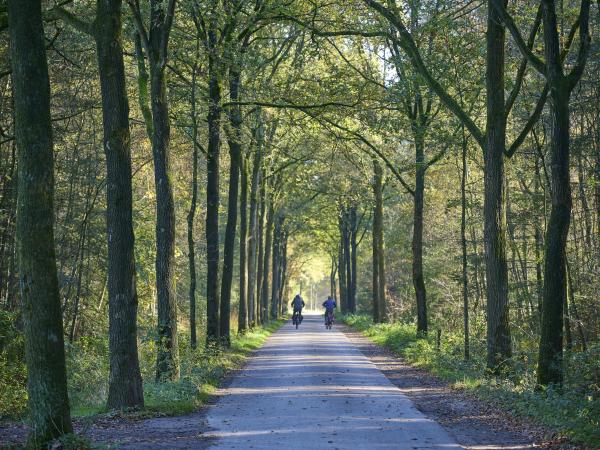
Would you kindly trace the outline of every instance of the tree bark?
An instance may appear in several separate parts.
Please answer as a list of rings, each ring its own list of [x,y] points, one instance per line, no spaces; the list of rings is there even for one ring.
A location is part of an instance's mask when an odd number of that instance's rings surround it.
[[[191,98],[190,100],[191,108],[190,117],[192,125],[192,167],[191,198],[190,207],[187,218],[187,230],[188,256],[190,280],[189,285],[189,305],[190,327],[190,343],[192,350],[197,348],[196,302],[196,293],[197,281],[195,257],[194,226],[195,216],[197,207],[198,185],[198,147],[197,142],[198,130],[196,100],[197,63],[195,63],[192,72]],[[198,52],[198,47],[195,51]]]
[[[379,296],[380,291],[379,258],[379,242],[382,226],[382,209],[381,205],[382,201],[382,193],[383,171],[381,166],[378,160],[373,159],[373,182],[374,204],[372,238],[372,285],[373,307],[373,319],[374,323],[379,323],[381,319],[381,315],[380,310],[383,305]]]
[[[270,281],[269,277],[271,260],[271,255],[273,236],[274,206],[271,198],[267,198],[268,205],[267,210],[267,217],[265,227],[264,250],[264,254],[262,278],[261,299],[261,318],[263,324],[269,321],[269,289]]]
[[[463,125],[462,155],[461,190],[461,239],[462,261],[462,285],[463,307],[463,322],[464,344],[464,357],[467,362],[470,358],[469,309],[468,274],[468,261],[466,229],[466,210],[467,206],[466,195],[467,171],[467,156],[468,142]]]
[[[357,244],[358,223],[356,206],[352,206],[349,211],[350,219],[350,239],[351,261],[351,273],[349,310],[352,314],[356,313],[357,299],[357,250],[358,242]]]
[[[170,121],[164,68],[159,67],[158,63],[153,63],[151,67],[151,89],[153,125],[153,135],[152,144],[154,159],[155,183],[157,193],[156,214],[157,218],[156,231],[157,252],[156,257],[156,277],[158,316],[158,347],[156,379],[160,381],[169,380],[177,380],[179,376],[179,363],[177,329],[177,307],[175,291],[175,215],[173,191],[171,181],[171,174],[169,148],[170,142]]]
[[[376,302],[376,312],[374,309],[374,322],[381,323],[388,321],[385,286],[386,286],[385,271],[384,239],[383,228],[383,188],[384,174],[382,166],[378,161],[373,159],[374,179],[373,187],[375,203],[374,209],[373,236],[373,295]]]
[[[560,40],[554,0],[542,0],[544,36],[544,46],[546,65],[546,80],[550,87],[551,140],[550,146],[551,162],[551,211],[547,226],[545,241],[544,281],[541,330],[537,376],[537,383],[543,386],[551,383],[562,385],[563,379],[563,318],[567,284],[566,275],[566,246],[571,217],[572,202],[570,180],[570,121],[569,102],[571,93],[583,72],[589,49],[589,0],[582,0],[579,19],[581,42],[581,46],[576,65],[569,75],[565,76],[562,63]]]
[[[346,275],[345,274],[346,286],[345,290],[346,294],[345,305],[344,311],[352,313],[352,268],[351,261],[352,257],[351,252],[351,233],[349,225],[349,216],[348,211],[344,208],[343,214],[344,218],[343,220],[344,230],[343,234],[344,256],[344,260]]]
[[[281,247],[282,217],[278,214],[274,219],[273,243],[272,246],[272,267],[271,274],[272,272],[271,295],[271,307],[270,316],[273,320],[277,319],[279,310],[278,305],[278,300],[280,276],[280,265]]]
[[[424,158],[424,137],[421,131],[415,131],[415,164],[416,168],[415,175],[414,203],[412,248],[413,258],[412,271],[417,310],[417,334],[424,336],[428,331],[426,291],[424,279],[423,266],[423,220],[424,198],[424,190],[425,174],[426,170]]]
[[[15,135],[18,153],[18,196],[16,234],[20,289],[24,323],[26,360],[28,371],[28,399],[31,424],[29,447],[43,447],[53,439],[72,432],[67,388],[62,317],[60,304],[54,241],[54,169],[52,131],[50,112],[50,88],[42,22],[41,2],[37,0],[10,0],[8,4],[15,128]]]
[[[243,333],[248,327],[248,286],[247,281],[248,267],[247,260],[248,238],[248,220],[247,216],[248,208],[247,202],[248,196],[248,181],[247,162],[246,157],[242,155],[240,159],[240,168],[241,176],[240,181],[241,185],[240,198],[240,234],[239,279],[239,302],[238,325],[238,333]]]
[[[485,224],[484,231],[486,266],[487,316],[487,366],[489,370],[497,372],[505,366],[512,355],[509,321],[508,290],[508,279],[506,255],[506,210],[504,184],[504,154],[506,143],[506,122],[504,93],[505,89],[504,76],[505,30],[490,0],[488,4],[486,89],[487,95],[487,141],[484,150],[484,214]]]
[[[221,88],[216,50],[217,40],[217,25],[215,19],[211,19],[208,37],[209,43],[208,62],[209,84],[209,106],[207,119],[208,125],[207,172],[207,200],[206,223],[207,265],[207,285],[206,289],[207,301],[207,330],[206,339],[208,345],[219,340],[219,262],[220,258],[219,243],[219,178],[221,105]]]
[[[340,220],[340,241],[338,247],[338,277],[340,296],[340,310],[342,313],[346,313],[346,298],[347,294],[346,289],[346,277],[344,249],[342,232],[341,227],[341,217]]]
[[[257,309],[256,305],[258,298],[256,295],[257,279],[257,268],[258,224],[258,195],[260,179],[261,149],[260,135],[257,136],[257,148],[253,160],[250,195],[249,239],[248,240],[248,286],[247,290],[248,302],[248,316],[249,326],[252,327],[256,324],[256,313]]]
[[[264,240],[265,217],[267,208],[266,201],[266,185],[267,181],[263,173],[262,181],[260,187],[260,209],[257,234],[258,233],[257,245],[258,249],[257,264],[257,281],[256,286],[257,290],[256,297],[256,323],[260,325],[263,321],[262,311],[263,311],[262,301],[263,279],[266,275],[264,271],[265,249]]]
[[[230,169],[228,199],[228,210],[224,246],[223,270],[222,274],[220,312],[220,326],[219,331],[222,344],[226,346],[230,346],[230,311],[235,245],[235,240],[237,224],[238,199],[240,166],[240,161],[242,157],[241,142],[241,131],[242,119],[240,106],[233,106],[228,111],[229,120],[233,131],[228,139],[230,162]],[[230,67],[229,80],[229,94],[231,102],[237,102],[239,98],[240,74]]]

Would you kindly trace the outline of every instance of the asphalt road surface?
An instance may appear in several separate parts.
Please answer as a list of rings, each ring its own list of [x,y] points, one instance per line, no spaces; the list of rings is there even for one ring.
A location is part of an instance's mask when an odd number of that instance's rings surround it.
[[[263,347],[250,358],[246,366],[227,387],[219,391],[219,399],[205,416],[210,429],[203,436],[210,439],[210,448],[227,449],[371,449],[383,448],[404,449],[461,449],[439,424],[419,412],[408,398],[396,387],[338,330],[326,330],[321,316],[307,315],[297,331],[289,322],[269,338]]]

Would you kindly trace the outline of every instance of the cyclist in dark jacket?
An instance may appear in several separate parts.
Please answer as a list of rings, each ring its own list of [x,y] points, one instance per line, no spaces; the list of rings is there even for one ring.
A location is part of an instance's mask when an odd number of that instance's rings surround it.
[[[301,314],[302,310],[305,305],[305,303],[300,294],[297,294],[294,298],[291,303],[291,305],[293,308],[293,313],[294,315],[298,314],[301,322],[302,320],[302,316]]]
[[[327,315],[330,311],[333,315],[333,311],[336,307],[337,306],[335,301],[333,300],[331,296],[328,296],[327,300],[321,305],[325,308],[325,320],[327,320]]]

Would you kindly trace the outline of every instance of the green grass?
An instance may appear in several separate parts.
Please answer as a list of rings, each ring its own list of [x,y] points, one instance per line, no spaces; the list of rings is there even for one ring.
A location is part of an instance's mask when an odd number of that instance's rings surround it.
[[[262,327],[258,327],[243,334],[233,336],[230,348],[191,349],[187,335],[180,333],[180,352],[181,378],[174,382],[155,382],[155,340],[151,331],[139,334],[142,336],[139,348],[141,369],[144,382],[145,405],[143,409],[115,413],[107,411],[105,407],[108,388],[108,344],[105,338],[83,338],[74,345],[67,345],[67,357],[69,394],[72,417],[85,420],[101,414],[110,415],[114,414],[123,415],[133,419],[149,417],[181,415],[195,411],[204,404],[228,372],[239,367],[250,352],[260,347],[271,333],[278,329],[285,322],[281,321],[274,321]],[[26,369],[21,357],[7,360],[6,353],[0,354],[0,420],[17,421],[25,419],[27,411]]]
[[[469,362],[462,357],[462,334],[446,332],[441,341],[440,349],[437,350],[433,335],[423,339],[417,338],[415,325],[409,324],[373,324],[370,318],[364,315],[350,315],[342,318],[345,323],[361,332],[376,344],[389,348],[414,366],[420,367],[449,382],[452,387],[465,390],[481,398],[498,404],[503,408],[518,415],[530,417],[568,437],[591,446],[600,447],[600,345],[590,349],[585,353],[565,354],[566,368],[565,386],[562,392],[552,387],[542,392],[535,390],[535,345],[528,346],[532,349],[528,352],[521,351],[514,357],[513,371],[504,378],[489,376],[485,369],[485,342],[474,340],[471,350],[472,356]]]

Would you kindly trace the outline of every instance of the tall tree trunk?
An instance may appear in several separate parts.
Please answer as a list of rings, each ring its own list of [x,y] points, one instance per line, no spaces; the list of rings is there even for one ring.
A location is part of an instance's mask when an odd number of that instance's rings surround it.
[[[248,181],[247,162],[246,157],[242,155],[240,159],[240,166],[241,176],[240,181],[241,185],[240,200],[240,239],[239,274],[239,303],[238,326],[238,333],[243,333],[248,327],[248,303],[247,274],[248,266],[247,261],[248,235],[247,231],[248,225],[248,221],[247,214],[248,210],[247,206],[248,192]]]
[[[257,264],[257,281],[256,286],[257,290],[256,295],[256,324],[262,324],[262,309],[263,311],[262,302],[263,278],[266,274],[264,272],[265,247],[264,242],[265,217],[267,208],[266,201],[266,186],[267,180],[263,175],[260,187],[260,210],[257,230],[258,234],[257,245],[258,249]]]
[[[179,363],[177,329],[177,307],[175,291],[175,217],[174,200],[172,187],[169,149],[170,139],[170,124],[164,67],[159,67],[157,63],[152,63],[151,70],[151,89],[153,125],[153,134],[152,145],[154,160],[155,182],[157,195],[156,210],[157,219],[156,226],[156,240],[157,244],[156,263],[156,277],[158,316],[158,350],[156,376],[156,380],[175,380],[179,378]]]
[[[357,241],[358,223],[356,205],[350,208],[350,222],[351,226],[350,233],[351,265],[351,281],[350,283],[351,289],[349,305],[349,309],[352,314],[356,313],[357,301],[357,248],[358,244]]]
[[[271,307],[270,316],[272,320],[277,319],[279,310],[278,305],[279,284],[280,278],[280,262],[282,222],[282,218],[279,214],[274,219],[274,225],[272,249],[272,267],[271,274],[272,272],[271,295]]]
[[[16,144],[18,151],[18,198],[16,232],[20,290],[23,308],[26,359],[28,371],[28,399],[31,422],[30,447],[43,447],[51,440],[72,431],[67,390],[63,329],[54,244],[54,170],[52,128],[50,114],[50,88],[45,48],[40,0],[9,0],[8,6]]]
[[[386,297],[385,253],[384,246],[383,217],[383,186],[384,176],[383,169],[379,162],[374,160],[374,193],[375,201],[373,230],[374,240],[373,256],[376,261],[374,261],[374,270],[377,274],[377,280],[373,279],[374,283],[373,289],[377,300],[377,317],[376,322],[379,323],[387,322],[388,318],[388,313]]]
[[[412,247],[413,261],[412,266],[413,284],[415,292],[417,311],[417,333],[420,335],[426,335],[428,331],[426,292],[423,269],[423,220],[424,198],[425,165],[424,158],[424,138],[420,132],[416,132],[415,141],[415,161],[416,165],[414,197],[413,230]]]
[[[338,248],[338,274],[340,297],[340,310],[342,313],[346,313],[346,299],[347,295],[346,288],[346,277],[344,249],[342,232],[341,231],[341,224],[340,226],[340,242]]]
[[[190,327],[190,342],[192,350],[197,348],[196,302],[196,292],[197,282],[195,258],[194,226],[195,216],[197,206],[198,184],[198,148],[197,143],[198,127],[196,113],[196,92],[197,64],[194,64],[192,72],[191,101],[191,110],[190,117],[192,125],[192,167],[191,198],[190,207],[187,218],[187,230],[188,256],[190,280],[189,287],[189,305]]]
[[[561,89],[551,89],[552,136],[550,147],[552,162],[551,167],[552,189],[552,206],[545,237],[544,286],[543,292],[542,317],[538,369],[538,384],[545,385],[552,383],[562,383],[563,375],[562,365],[563,341],[563,310],[566,293],[566,285],[565,250],[570,222],[571,206],[571,194],[569,174],[569,112],[568,107],[569,95]]]
[[[461,239],[462,261],[462,285],[463,307],[463,322],[464,344],[464,356],[465,360],[470,360],[469,307],[468,272],[466,225],[466,210],[467,206],[466,195],[467,171],[467,156],[468,142],[463,125],[462,152],[461,190]]]
[[[270,276],[269,278],[271,259],[271,255],[273,236],[274,208],[272,197],[266,199],[268,203],[267,212],[267,217],[265,227],[264,250],[263,270],[261,294],[261,319],[264,324],[269,321],[269,294]]]
[[[504,93],[505,89],[504,76],[505,30],[497,13],[489,0],[488,4],[486,89],[487,95],[487,142],[484,151],[484,232],[486,267],[487,313],[487,368],[493,371],[499,371],[512,356],[510,329],[509,325],[508,280],[506,253],[506,219],[504,183],[504,156],[506,136],[506,122]]]
[[[269,275],[271,267],[271,252],[273,245],[273,221],[275,213],[273,203],[273,199],[267,197],[266,200],[268,202],[267,209],[267,220],[265,226],[265,235],[263,263],[263,271],[262,286],[260,295],[261,313],[261,319],[263,323],[267,323],[269,320]]]
[[[343,213],[344,217],[344,229],[343,236],[344,256],[344,260],[346,275],[345,274],[346,285],[345,289],[346,295],[344,311],[352,313],[352,274],[351,257],[352,259],[351,250],[351,234],[349,226],[349,216],[348,212],[345,208]]]
[[[572,202],[570,180],[570,123],[569,102],[571,93],[583,72],[588,51],[590,38],[588,25],[590,0],[582,0],[579,21],[581,40],[581,47],[575,67],[569,75],[565,76],[563,72],[560,41],[554,0],[542,0],[544,35],[544,45],[546,64],[546,79],[550,87],[551,140],[550,144],[551,162],[551,212],[547,226],[545,242],[544,281],[541,330],[537,376],[538,384],[543,386],[551,383],[562,384],[563,378],[563,317],[566,292],[566,246],[571,217]]]
[[[207,119],[208,123],[207,174],[207,201],[206,222],[207,268],[207,285],[206,289],[207,303],[207,332],[206,337],[207,343],[213,343],[219,340],[219,261],[220,257],[219,246],[219,178],[221,105],[221,86],[216,52],[217,38],[217,25],[215,19],[211,19],[209,30],[208,70],[209,74],[209,106]]]
[[[240,106],[233,106],[227,111],[232,128],[232,134],[228,139],[230,162],[230,169],[228,199],[228,211],[224,245],[224,256],[221,289],[220,316],[220,335],[221,341],[225,346],[230,346],[230,309],[236,234],[237,222],[238,198],[241,151],[241,131],[242,119]],[[230,68],[229,81],[230,101],[237,102],[239,98],[240,74]]]
[[[540,323],[543,300],[543,283],[541,258],[542,236],[542,231],[540,221],[536,219],[535,223],[534,238],[535,248],[536,270],[536,289],[538,305],[537,310],[538,323]],[[543,192],[540,192],[541,178],[539,167],[540,160],[536,157],[535,168],[534,190],[536,211],[540,211],[540,203],[539,199]]]
[[[285,308],[287,303],[285,295],[286,287],[288,284],[288,276],[287,272],[288,262],[288,251],[287,253],[288,239],[289,235],[287,229],[283,229],[283,233],[281,247],[280,267],[279,296],[279,302],[280,316],[283,316],[285,312]]]
[[[260,178],[261,150],[260,135],[259,137],[256,151],[253,160],[250,195],[249,239],[248,240],[248,285],[247,289],[248,305],[248,316],[249,326],[253,327],[256,322],[256,305],[258,298],[256,297],[257,275],[258,218],[258,195]]]
[[[382,194],[383,172],[382,168],[378,160],[373,159],[373,167],[374,175],[373,180],[374,203],[372,233],[372,285],[373,307],[373,319],[374,323],[379,323],[381,318],[381,314],[380,310],[382,306],[380,296],[379,298],[380,288],[379,261],[379,243],[382,227]]]

